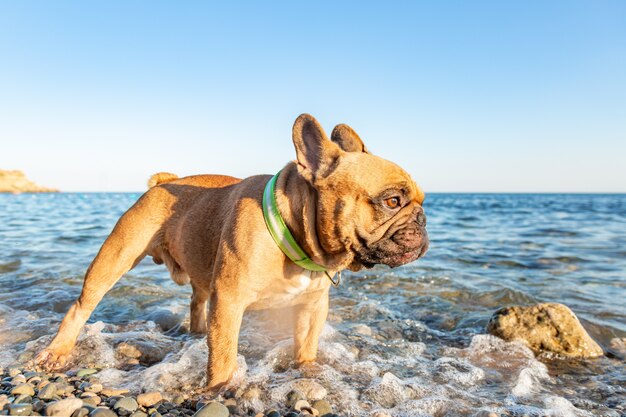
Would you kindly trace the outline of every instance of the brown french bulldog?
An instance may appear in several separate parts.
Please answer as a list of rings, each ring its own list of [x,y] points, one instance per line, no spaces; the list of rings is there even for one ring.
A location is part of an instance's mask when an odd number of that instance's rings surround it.
[[[179,284],[191,283],[193,291],[191,302],[191,332],[208,332],[208,388],[217,388],[228,382],[235,370],[240,325],[245,310],[294,306],[295,361],[302,363],[316,360],[319,336],[328,313],[330,278],[346,268],[354,271],[380,264],[395,267],[416,260],[427,251],[428,242],[422,205],[424,194],[407,173],[395,164],[369,153],[358,135],[347,125],[336,125],[329,140],[319,123],[310,115],[302,114],[292,128],[297,160],[289,163],[277,175],[272,189],[273,176],[263,175],[244,179],[215,175],[202,175],[179,178],[172,174],[158,173],[149,180],[150,189],[121,217],[87,270],[81,295],[66,314],[54,339],[34,360],[47,370],[62,368],[66,362],[82,328],[101,299],[122,276],[148,255],[158,264],[165,263],[174,281]],[[298,246],[308,259],[295,259],[285,235],[290,233],[292,246]],[[270,224],[283,221],[286,229]]]

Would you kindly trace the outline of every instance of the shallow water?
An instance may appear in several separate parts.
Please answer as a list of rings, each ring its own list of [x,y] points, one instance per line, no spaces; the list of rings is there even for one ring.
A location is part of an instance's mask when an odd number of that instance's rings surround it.
[[[233,383],[246,407],[257,412],[281,404],[292,387],[307,391],[310,398],[325,396],[344,415],[370,415],[381,409],[398,416],[461,416],[487,410],[517,416],[617,416],[626,414],[626,363],[619,352],[608,349],[612,339],[626,337],[626,195],[536,195],[432,194],[425,203],[432,248],[421,261],[393,270],[383,267],[358,273],[345,273],[341,287],[331,290],[331,313],[323,333],[318,364],[306,369],[295,369],[292,363],[289,315],[282,311],[247,314],[240,338],[240,368]],[[72,194],[0,195],[0,367],[26,361],[49,340],[67,309],[80,292],[84,272],[121,213],[135,201],[139,194]],[[99,374],[106,385],[140,390],[160,389],[171,395],[194,392],[203,386],[207,351],[205,339],[187,334],[189,289],[172,283],[165,268],[146,260],[120,280],[100,304],[80,338],[71,366],[107,368]],[[491,313],[503,305],[561,302],[573,309],[592,336],[609,352],[604,358],[582,361],[536,358],[527,348],[483,334]],[[133,359],[133,346],[144,354]]]

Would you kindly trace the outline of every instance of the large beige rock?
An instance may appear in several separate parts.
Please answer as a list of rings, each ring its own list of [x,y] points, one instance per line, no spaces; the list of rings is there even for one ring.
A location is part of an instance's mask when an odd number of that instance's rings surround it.
[[[568,357],[589,358],[603,355],[603,350],[586,332],[573,312],[566,305],[555,303],[544,303],[528,307],[516,306],[501,308],[494,313],[487,326],[487,332],[508,341],[519,340],[523,342],[536,353],[549,352]]]
[[[14,193],[33,192],[57,192],[58,190],[42,187],[36,184],[27,178],[24,173],[18,170],[0,170],[0,192]]]

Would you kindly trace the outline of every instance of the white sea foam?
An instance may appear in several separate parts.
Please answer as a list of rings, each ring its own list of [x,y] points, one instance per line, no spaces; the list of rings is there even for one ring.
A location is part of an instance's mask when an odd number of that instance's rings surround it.
[[[455,358],[444,357],[438,359],[434,362],[433,379],[442,383],[456,383],[463,386],[471,386],[475,385],[484,378],[485,372],[480,368],[476,367],[464,360],[460,360]]]
[[[410,400],[403,403],[391,411],[392,416],[397,417],[425,417],[449,415],[454,415],[454,412],[457,408],[457,404],[452,400],[447,398],[436,396],[432,396],[416,400]]]
[[[523,368],[519,373],[515,384],[511,390],[512,394],[518,397],[524,397],[538,393],[541,387],[541,382],[546,381],[550,379],[547,369],[545,365],[535,360],[530,362],[527,367]]]
[[[518,342],[507,342],[491,335],[477,335],[472,338],[470,345],[465,349],[448,349],[447,352],[460,355],[468,360],[474,365],[487,370],[492,374],[497,374],[503,384],[510,384],[510,393],[516,397],[526,397],[539,392],[542,382],[550,380],[546,366],[534,358],[533,352],[524,345]]]
[[[276,339],[252,325],[243,327],[241,344],[247,353],[238,357],[238,369],[230,385],[241,394],[240,407],[251,412],[259,412],[283,404],[288,393],[293,390],[302,391],[309,400],[325,398],[335,405],[335,412],[353,416],[375,415],[378,410],[393,416],[471,415],[490,405],[488,409],[518,415],[548,415],[558,417],[585,417],[589,414],[578,409],[563,397],[545,394],[544,384],[550,380],[546,367],[524,345],[509,342],[487,335],[475,335],[466,348],[443,348],[439,355],[427,354],[427,344],[399,339],[387,339],[341,332],[337,327],[326,324],[320,340],[318,363],[298,369],[293,362],[293,343],[291,338]],[[208,353],[206,338],[166,333],[155,323],[140,321],[122,325],[113,325],[100,322],[86,325],[73,354],[71,365],[75,367],[102,367],[99,377],[104,385],[128,389],[134,392],[160,390],[168,397],[183,393],[197,392],[206,385],[206,364]],[[145,364],[133,365],[120,352],[120,343],[140,343],[147,356]],[[494,402],[486,381],[498,385],[509,393],[501,403]],[[49,342],[50,334],[27,344],[27,351],[35,352]],[[5,363],[14,362],[18,352],[10,351],[0,356]],[[37,318],[11,311],[11,317],[37,322]],[[6,321],[0,320],[0,335]],[[385,325],[393,326],[395,322],[390,321]]]
[[[547,396],[543,401],[548,416],[557,417],[589,417],[594,415],[590,413],[582,410],[580,410],[573,406],[573,404],[565,398],[556,396]]]
[[[381,378],[376,378],[369,387],[365,390],[364,395],[367,400],[374,402],[385,408],[392,408],[406,399],[405,389],[403,381],[390,372],[386,372]]]

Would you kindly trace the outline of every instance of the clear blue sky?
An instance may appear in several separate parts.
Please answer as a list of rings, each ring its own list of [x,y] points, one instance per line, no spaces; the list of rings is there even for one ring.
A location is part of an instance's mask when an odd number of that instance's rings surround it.
[[[0,169],[22,169],[37,182],[69,191],[142,191],[150,174],[165,170],[179,174],[224,173],[239,176],[274,172],[294,157],[290,134],[293,121],[302,111],[315,115],[329,132],[335,124],[345,122],[355,128],[372,151],[405,167],[427,192],[457,191],[566,192],[626,192],[626,1],[524,1],[342,2],[20,1],[0,1]]]

